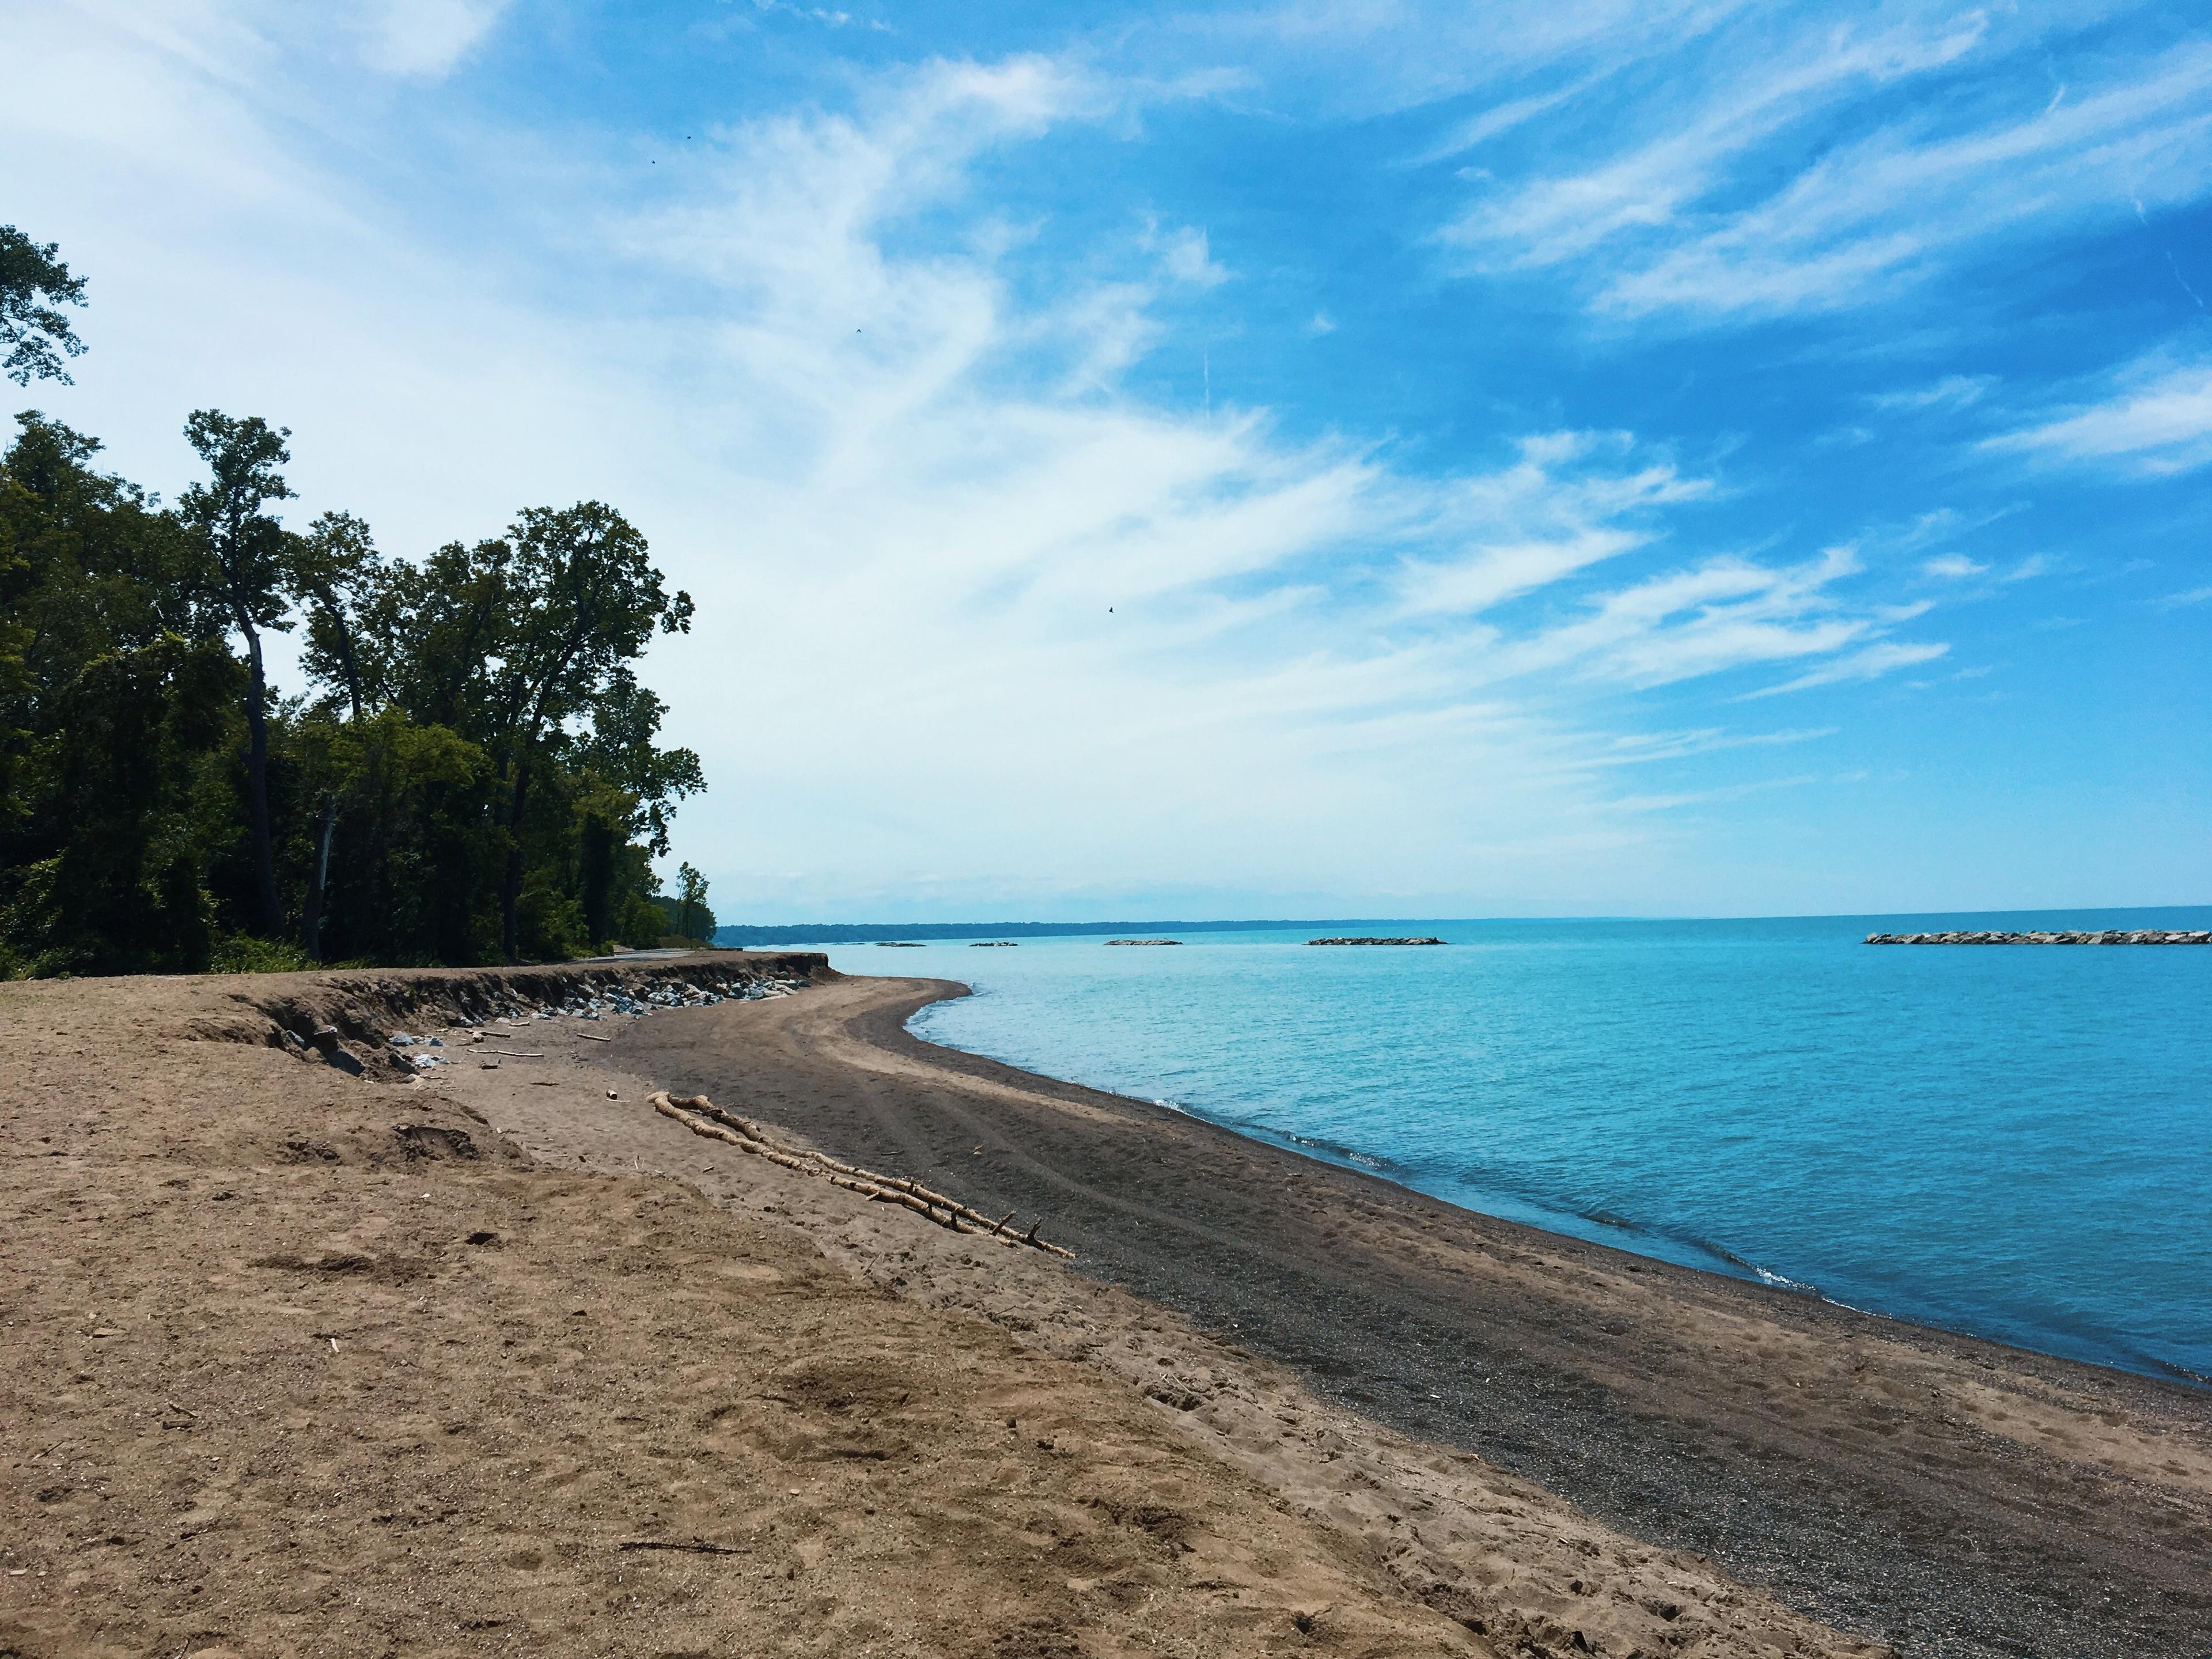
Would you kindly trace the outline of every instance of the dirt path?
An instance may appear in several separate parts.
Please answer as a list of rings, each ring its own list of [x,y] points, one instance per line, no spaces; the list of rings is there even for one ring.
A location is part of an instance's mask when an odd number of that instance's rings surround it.
[[[1705,1553],[1808,1613],[1928,1656],[2212,1655],[2212,1399],[2191,1390],[1895,1323],[1481,1218],[1134,1101],[1061,1085],[918,1042],[902,1029],[915,1008],[959,988],[927,981],[847,980],[787,1002],[682,1013],[636,1028],[604,1058],[800,1132],[840,1158],[919,1176],[994,1214],[1012,1209],[1081,1253],[1081,1269],[1180,1314],[1217,1339],[1281,1363],[1317,1395],[1422,1440],[1471,1450],[1643,1540]]]

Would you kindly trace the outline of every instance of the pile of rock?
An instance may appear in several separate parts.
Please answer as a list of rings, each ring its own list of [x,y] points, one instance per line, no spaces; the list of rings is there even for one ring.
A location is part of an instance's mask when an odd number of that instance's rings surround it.
[[[1182,945],[1182,940],[1165,938],[1146,939],[1111,939],[1105,941],[1106,945],[1111,946],[1167,946]]]
[[[1866,936],[1868,945],[2212,945],[2212,931],[2145,929],[2019,933],[1970,931],[1899,934],[1875,933]]]
[[[415,981],[336,981],[333,988],[374,991],[381,1008],[355,995],[343,996],[329,1019],[304,1000],[286,999],[267,1008],[276,1021],[268,1040],[305,1060],[319,1060],[358,1076],[366,1071],[401,1077],[426,1073],[454,1060],[443,1038],[392,1029],[403,1019],[457,1030],[565,1018],[588,1021],[640,1018],[665,1010],[788,996],[808,985],[805,971],[821,959],[787,956],[770,964],[749,962],[640,978],[619,972],[529,969],[428,976]]]
[[[1307,940],[1308,945],[1385,945],[1389,946],[1441,945],[1446,942],[1437,937],[1332,937]]]
[[[580,988],[562,1000],[535,999],[519,992],[510,992],[504,1010],[495,1010],[479,1019],[462,1018],[455,1023],[460,1026],[564,1017],[597,1021],[609,1017],[639,1018],[663,1009],[715,1006],[727,1000],[750,1000],[787,996],[804,988],[805,981],[794,977],[763,976],[732,983],[696,982],[672,977],[658,979],[644,990],[633,991],[624,987]]]

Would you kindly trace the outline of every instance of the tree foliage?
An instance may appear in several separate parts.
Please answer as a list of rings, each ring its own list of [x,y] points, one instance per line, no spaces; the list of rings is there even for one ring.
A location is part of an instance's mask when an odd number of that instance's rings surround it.
[[[33,379],[52,379],[67,385],[71,380],[63,366],[64,357],[75,357],[86,349],[58,307],[62,304],[82,306],[85,279],[70,275],[54,243],[40,246],[13,225],[0,225],[0,371],[18,385],[27,386]]]
[[[447,544],[416,560],[386,556],[359,517],[328,512],[299,532],[282,523],[289,433],[258,419],[198,410],[185,428],[208,471],[173,507],[98,467],[98,441],[32,410],[0,459],[0,974],[196,970],[218,963],[307,958],[455,963],[561,957],[656,940],[668,931],[652,861],[666,854],[677,803],[705,787],[696,755],[659,742],[665,705],[636,678],[636,662],[655,635],[688,629],[692,601],[665,588],[637,529],[605,503],[525,509],[501,538]],[[262,660],[264,635],[297,626],[309,691],[295,700],[272,695]]]

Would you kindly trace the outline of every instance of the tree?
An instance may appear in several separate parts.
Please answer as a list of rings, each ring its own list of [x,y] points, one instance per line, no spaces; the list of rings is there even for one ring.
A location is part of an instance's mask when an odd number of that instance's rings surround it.
[[[263,934],[273,939],[283,931],[283,912],[276,881],[268,787],[267,689],[260,630],[289,629],[290,540],[277,521],[263,511],[267,503],[293,495],[277,468],[289,463],[288,428],[271,428],[258,416],[237,420],[210,409],[190,416],[185,434],[210,470],[212,482],[188,488],[180,501],[181,514],[199,541],[207,563],[209,584],[225,621],[244,639],[248,657],[246,791],[255,882]]]
[[[220,643],[167,635],[146,646],[98,656],[58,690],[57,719],[69,740],[56,751],[45,805],[68,829],[57,855],[25,866],[5,921],[8,939],[37,971],[202,971],[208,966],[211,917],[201,876],[206,860],[190,814],[195,758],[228,744],[234,734],[226,710],[235,707],[237,664]]]
[[[641,653],[655,631],[687,632],[694,608],[688,593],[665,593],[659,572],[647,562],[647,542],[617,511],[602,503],[586,501],[568,509],[526,508],[509,531],[506,602],[499,659],[489,678],[489,711],[505,789],[504,827],[508,836],[507,870],[501,894],[502,950],[507,960],[519,960],[520,903],[524,884],[524,827],[531,787],[548,742],[615,685],[617,673]]]
[[[365,649],[381,641],[359,627],[359,613],[381,587],[384,566],[367,523],[351,514],[333,511],[316,518],[306,534],[291,542],[290,585],[308,608],[303,665],[312,676],[343,689],[349,727],[361,728],[369,701],[381,702],[383,653]],[[322,745],[324,785],[313,830],[310,872],[301,910],[301,938],[309,958],[324,961],[321,935],[332,842],[342,793],[329,763],[331,748]],[[378,757],[372,750],[362,769],[373,771]]]
[[[307,610],[302,665],[313,677],[344,692],[349,720],[358,724],[368,708],[384,702],[389,665],[384,641],[364,613],[383,590],[386,565],[366,522],[349,512],[329,512],[317,517],[306,533],[290,543],[289,584]]]
[[[195,621],[193,557],[180,526],[135,486],[94,469],[100,443],[34,410],[18,416],[20,432],[0,459],[0,895],[4,895],[8,872],[50,856],[67,831],[60,820],[44,811],[70,739],[65,718],[66,690],[89,664],[104,656],[148,647],[166,635],[202,636]]]
[[[706,908],[709,884],[700,872],[687,861],[679,866],[679,888],[675,915],[675,932],[687,939],[702,939],[710,924],[708,919],[711,914]]]
[[[73,276],[58,256],[58,244],[39,245],[13,225],[0,225],[0,347],[7,349],[0,370],[17,384],[27,387],[34,377],[71,384],[62,359],[82,355],[85,348],[57,307],[62,303],[82,307],[86,278]]]

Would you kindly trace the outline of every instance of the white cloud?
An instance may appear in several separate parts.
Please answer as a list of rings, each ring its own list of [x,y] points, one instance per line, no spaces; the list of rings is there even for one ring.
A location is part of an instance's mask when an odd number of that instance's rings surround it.
[[[1176,35],[1194,35],[1237,61],[1265,64],[1271,79],[1334,112],[1367,116],[1476,92],[1491,92],[1558,73],[1561,64],[1607,66],[1644,61],[1697,41],[1752,8],[1747,0],[1581,0],[1565,5],[1545,0],[1503,0],[1474,8],[1455,0],[1289,0],[1287,3],[1175,18]]]
[[[1933,33],[1906,27],[1856,40],[1846,32],[1819,34],[1748,76],[1730,76],[1722,90],[1676,125],[1585,170],[1533,179],[1474,208],[1453,228],[1451,238],[1473,248],[1492,250],[1509,263],[1537,267],[1558,265],[1625,233],[1669,225],[1729,177],[1729,168],[1782,130],[1865,84],[1942,66],[1971,49],[1983,30],[1978,18]]]
[[[510,0],[357,0],[354,14],[363,62],[386,73],[434,80],[448,75],[477,48],[507,9]]]
[[[2161,608],[2174,609],[2212,602],[2212,584],[2166,595],[2158,601]]]
[[[788,0],[751,0],[755,9],[762,13],[787,15],[832,29],[840,29],[857,26],[874,32],[890,33],[889,26],[879,20],[860,18],[845,10],[817,6],[790,3]]]
[[[1848,548],[1835,548],[1802,566],[1775,568],[1731,556],[1655,577],[1595,599],[1586,617],[1547,630],[1500,654],[1504,665],[1516,673],[1571,666],[1585,677],[1648,688],[1763,664],[1828,655],[1867,637],[1880,627],[1872,617],[1850,610],[1836,595],[1832,585],[1859,572],[1857,558]]]
[[[1566,432],[1535,435],[1521,441],[1519,462],[1496,473],[1464,479],[1436,498],[1427,526],[1428,539],[1449,543],[1472,529],[1475,538],[1445,557],[1409,557],[1395,581],[1397,616],[1471,616],[1649,544],[1653,534],[1647,527],[1657,509],[1707,497],[1713,490],[1710,480],[1683,477],[1664,462],[1622,471],[1609,463],[1633,449],[1627,434]]]
[[[1627,319],[1667,312],[1705,316],[1770,314],[1880,303],[1989,240],[2121,216],[2132,194],[2163,204],[2200,199],[2212,182],[2212,48],[2196,43],[2147,63],[2136,59],[2062,102],[2021,112],[1962,100],[1963,118],[1947,125],[1942,106],[1928,101],[1868,130],[1858,112],[1886,83],[1952,70],[1971,55],[2033,46],[2014,32],[1993,44],[1981,13],[1856,35],[1818,26],[1780,52],[1756,36],[1742,63],[1706,62],[1697,78],[1717,91],[1684,112],[1629,101],[1626,141],[1589,165],[1495,187],[1446,232],[1480,270],[1566,269],[1597,311]],[[1936,389],[1935,402],[1957,402],[1972,385],[1957,380]]]
[[[1211,258],[1207,234],[1201,229],[1186,227],[1170,234],[1148,238],[1148,246],[1159,255],[1163,265],[1170,277],[1180,283],[1208,289],[1229,280],[1231,272]]]
[[[1874,645],[1811,670],[1784,684],[1750,695],[1762,697],[1851,681],[1869,680],[1900,668],[1933,660],[1948,654],[1948,644],[1936,642],[1911,644],[1892,642]]]
[[[1985,574],[1988,567],[1960,555],[1953,554],[1939,556],[1924,561],[1921,567],[1923,573],[1932,577],[1946,580],[1961,580]]]
[[[1875,408],[1887,411],[1916,412],[1935,409],[1951,410],[1964,409],[1978,402],[1996,384],[1993,376],[1951,374],[1924,386],[1873,395],[1867,401]]]
[[[2107,376],[2095,401],[2053,411],[2032,423],[1985,441],[1984,448],[2118,471],[2136,476],[2164,477],[2194,470],[2212,462],[2212,363],[2179,363],[2154,356]]]
[[[1162,257],[1120,246],[1032,300],[1020,239],[990,235],[994,204],[969,200],[979,155],[1121,112],[1128,93],[1053,58],[936,64],[862,83],[849,110],[761,116],[705,136],[684,173],[641,206],[631,177],[590,153],[501,175],[569,240],[551,246],[489,235],[452,249],[417,232],[384,175],[332,175],[276,142],[269,100],[137,35],[47,48],[23,70],[41,95],[0,110],[0,139],[27,162],[22,212],[96,277],[94,351],[56,411],[113,441],[117,465],[172,491],[190,464],[175,432],[186,409],[209,403],[291,424],[302,512],[354,507],[400,552],[494,531],[522,503],[597,495],[624,506],[701,608],[694,634],[659,646],[647,677],[672,702],[671,737],[702,750],[714,789],[684,811],[681,847],[744,911],[793,915],[884,902],[941,907],[1154,893],[1547,893],[1630,890],[1664,853],[1612,784],[1622,764],[1796,740],[1787,734],[1643,735],[1620,691],[1864,650],[1889,626],[1845,551],[1782,566],[1684,551],[1679,570],[1600,577],[1614,561],[1684,539],[1681,518],[1717,490],[1626,434],[1539,433],[1498,464],[1436,477],[1395,467],[1355,436],[1291,441],[1263,411],[1214,420],[1133,392],[1122,372],[1155,346],[1164,285],[1218,270],[1196,231]],[[123,131],[85,87],[131,86],[160,118]],[[579,300],[518,299],[548,260],[574,270]]]

